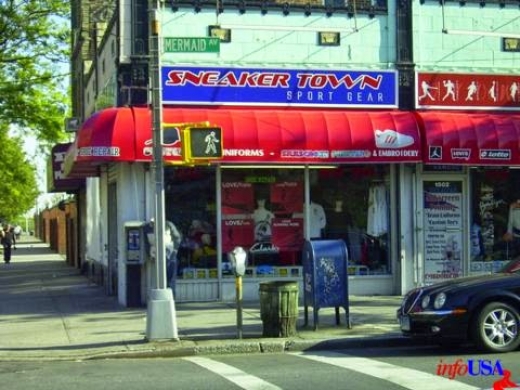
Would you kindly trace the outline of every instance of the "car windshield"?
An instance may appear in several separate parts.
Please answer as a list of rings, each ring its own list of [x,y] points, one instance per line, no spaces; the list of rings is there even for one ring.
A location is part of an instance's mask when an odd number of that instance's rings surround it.
[[[499,272],[504,273],[520,273],[520,258],[518,258],[510,261],[499,270]]]

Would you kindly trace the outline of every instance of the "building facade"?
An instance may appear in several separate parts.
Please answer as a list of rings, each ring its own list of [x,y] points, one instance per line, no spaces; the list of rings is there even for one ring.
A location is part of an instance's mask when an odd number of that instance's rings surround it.
[[[488,272],[512,255],[513,240],[503,241],[506,226],[497,215],[491,228],[488,215],[490,204],[503,208],[509,201],[491,181],[507,173],[507,181],[514,182],[520,120],[514,114],[518,107],[513,89],[518,52],[504,50],[500,37],[482,33],[512,34],[517,28],[517,6],[506,3],[412,1],[408,2],[264,2],[219,3],[174,1],[161,4],[156,15],[161,28],[160,75],[163,103],[166,219],[172,221],[185,236],[178,254],[180,263],[175,300],[233,300],[235,288],[226,255],[236,244],[247,248],[250,262],[245,279],[245,299],[258,299],[258,283],[271,277],[300,281],[302,289],[301,250],[306,239],[341,239],[347,244],[349,259],[349,289],[351,294],[401,294],[413,286],[476,272]],[[154,285],[154,263],[145,256],[139,265],[129,264],[126,225],[153,218],[153,178],[150,171],[152,130],[148,96],[148,2],[120,1],[114,10],[92,2],[89,14],[78,2],[76,28],[95,27],[88,44],[76,42],[73,59],[75,110],[83,123],[63,163],[68,178],[87,177],[82,205],[87,217],[84,230],[86,262],[102,267],[109,289],[124,304],[145,302],[147,289]],[[182,160],[183,123],[207,123],[222,129],[222,158],[208,160],[205,165],[189,166]],[[474,257],[473,224],[479,222],[484,250]],[[462,11],[468,31],[449,31]],[[478,84],[473,102],[466,99],[472,81]],[[505,253],[497,248],[501,242],[507,242]],[[487,152],[493,157],[477,159]]]

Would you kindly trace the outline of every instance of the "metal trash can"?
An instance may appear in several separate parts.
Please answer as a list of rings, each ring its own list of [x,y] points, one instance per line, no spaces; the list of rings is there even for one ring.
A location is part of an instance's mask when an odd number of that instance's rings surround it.
[[[298,297],[299,289],[298,282],[277,281],[261,282],[259,289],[260,297],[260,305],[261,317],[263,325],[263,337],[288,337],[296,335],[296,326],[298,318]]]

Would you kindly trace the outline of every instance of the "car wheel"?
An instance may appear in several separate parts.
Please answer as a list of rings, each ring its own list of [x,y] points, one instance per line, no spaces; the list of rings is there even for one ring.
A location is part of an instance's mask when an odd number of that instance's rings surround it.
[[[505,303],[495,302],[486,305],[479,313],[473,326],[474,334],[474,339],[479,348],[492,352],[507,352],[515,350],[520,344],[520,336],[519,332],[520,316],[517,310],[513,307]]]

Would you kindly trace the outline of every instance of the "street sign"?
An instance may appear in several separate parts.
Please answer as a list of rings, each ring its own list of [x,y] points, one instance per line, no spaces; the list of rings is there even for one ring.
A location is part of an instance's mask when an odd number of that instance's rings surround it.
[[[167,53],[220,53],[220,38],[202,37],[164,37],[164,52]]]

